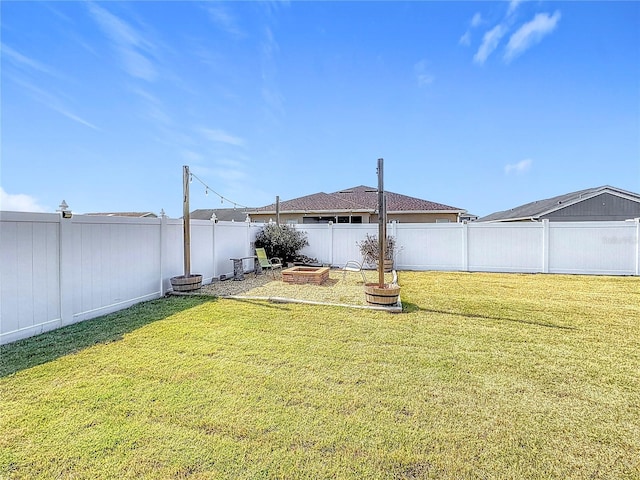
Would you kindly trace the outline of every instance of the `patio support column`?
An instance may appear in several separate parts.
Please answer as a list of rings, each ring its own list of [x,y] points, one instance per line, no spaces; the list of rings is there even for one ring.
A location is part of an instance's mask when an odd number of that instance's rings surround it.
[[[217,223],[215,219],[215,214],[211,217],[212,239],[212,261],[213,265],[212,274],[212,280],[217,277],[217,273],[216,242],[216,227]]]
[[[333,239],[334,231],[333,224],[334,223],[330,222],[326,225],[328,225],[327,235],[328,239],[328,257],[329,265],[333,265],[334,264],[334,260],[333,255],[334,255],[333,248]]]
[[[159,238],[160,246],[160,276],[160,286],[159,290],[161,296],[164,296],[166,292],[164,280],[165,275],[168,251],[167,240],[167,217],[163,209],[160,215],[160,240]]]
[[[543,237],[542,248],[542,273],[549,273],[549,252],[550,234],[549,227],[550,229],[549,219],[542,219],[542,233]]]
[[[634,220],[636,227],[636,257],[635,274],[636,276],[640,276],[640,218],[635,218]]]
[[[74,299],[77,294],[74,278],[74,233],[74,219],[64,200],[60,206],[59,229],[59,278],[60,310],[60,327],[72,324],[74,319]]]
[[[398,268],[396,263],[397,255],[400,249],[400,246],[398,241],[397,226],[397,220],[394,220],[390,222],[391,226],[391,236],[393,236],[395,240],[395,248],[392,260],[393,260],[393,269],[397,270]]]
[[[462,223],[461,233],[462,231],[462,271],[469,272],[469,251],[468,238],[469,226],[466,221]]]

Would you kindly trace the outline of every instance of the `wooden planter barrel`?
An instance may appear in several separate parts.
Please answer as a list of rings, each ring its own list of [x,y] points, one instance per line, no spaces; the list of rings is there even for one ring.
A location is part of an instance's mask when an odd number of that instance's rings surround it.
[[[190,274],[192,275],[184,276],[185,275],[173,277],[170,280],[172,287],[175,292],[186,292],[196,290],[202,287],[202,275],[198,274]]]
[[[384,260],[383,263],[384,273],[388,273],[392,272],[394,265],[394,261],[392,260]],[[376,259],[375,261],[371,262],[367,261],[364,263],[368,268],[377,270],[378,268],[378,263]]]
[[[396,305],[398,302],[400,291],[400,286],[395,284],[384,284],[381,289],[378,283],[368,283],[364,286],[366,301],[371,304],[391,306],[392,305]]]

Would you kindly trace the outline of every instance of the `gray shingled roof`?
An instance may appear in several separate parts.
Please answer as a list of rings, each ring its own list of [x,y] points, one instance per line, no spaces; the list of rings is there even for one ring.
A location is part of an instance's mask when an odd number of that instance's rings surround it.
[[[360,211],[369,210],[367,207],[341,198],[335,195],[321,192],[317,193],[285,201],[280,202],[280,212],[307,211],[328,211],[351,210],[358,210]],[[275,212],[276,204],[274,203],[269,205],[255,209],[251,213],[255,212],[260,213]]]
[[[551,212],[602,193],[606,191],[640,198],[638,194],[606,185],[598,187],[586,189],[532,202],[507,210],[493,213],[477,220],[479,222],[506,221],[536,219]]]
[[[157,218],[156,214],[152,212],[97,212],[95,213],[87,213],[84,215],[97,216],[117,216],[139,218]]]
[[[213,214],[215,213],[216,217],[219,221],[230,221],[241,222],[245,221],[247,214],[247,210],[245,209],[221,208],[223,209],[198,209],[190,212],[191,219],[202,220],[210,220]]]
[[[418,211],[465,211],[463,209],[400,194],[388,191],[385,191],[387,207],[387,212]],[[359,186],[348,189],[339,191],[333,194],[349,200],[359,204],[366,205],[373,209],[377,209],[377,189],[365,186]]]
[[[346,189],[329,194],[321,192],[281,202],[280,201],[280,212],[315,212],[334,211],[373,212],[377,211],[377,189],[363,185]],[[440,211],[463,212],[466,210],[388,191],[385,191],[388,212],[409,212]],[[251,211],[248,213],[268,213],[275,212],[276,204],[271,204]]]

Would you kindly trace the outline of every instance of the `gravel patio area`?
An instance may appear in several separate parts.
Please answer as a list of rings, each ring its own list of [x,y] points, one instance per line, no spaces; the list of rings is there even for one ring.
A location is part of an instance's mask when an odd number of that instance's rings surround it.
[[[361,274],[356,272],[347,272],[345,276],[341,269],[332,269],[329,274],[329,280],[320,286],[310,284],[296,285],[283,282],[279,273],[276,273],[275,280],[270,272],[256,276],[252,273],[245,274],[245,279],[241,281],[228,280],[222,281],[215,281],[196,291],[182,294],[197,295],[204,295],[221,297],[262,298],[277,301],[284,300],[364,307],[373,307],[366,302],[363,289],[364,283]],[[364,271],[367,282],[378,282],[378,272],[374,270]],[[392,274],[385,274],[385,281],[389,283],[392,279]]]

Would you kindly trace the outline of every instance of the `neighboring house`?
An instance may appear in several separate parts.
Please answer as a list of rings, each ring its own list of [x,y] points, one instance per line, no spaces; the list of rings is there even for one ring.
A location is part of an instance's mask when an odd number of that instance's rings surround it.
[[[474,214],[469,213],[465,213],[460,215],[459,220],[461,222],[472,222],[477,220],[478,218],[478,216]]]
[[[225,221],[244,222],[247,217],[247,209],[223,208],[225,209],[198,209],[190,212],[191,219],[204,220],[211,220],[215,213],[215,219],[219,221]]]
[[[533,202],[500,212],[494,213],[478,219],[477,222],[497,222],[536,221],[547,219],[551,221],[610,221],[631,219],[640,217],[640,194],[634,193],[610,186],[603,186],[570,193],[551,198]]]
[[[105,212],[103,213],[88,213],[85,215],[96,216],[118,216],[138,218],[157,218],[156,214],[152,212]]]
[[[359,186],[332,193],[321,192],[285,201],[279,202],[279,217],[281,223],[291,223],[312,224],[333,222],[338,223],[377,223],[378,219],[377,209],[378,197],[376,188],[364,186]],[[387,220],[408,223],[421,223],[458,222],[460,215],[464,214],[467,210],[387,191],[385,193],[386,202]],[[276,221],[276,204],[273,204],[247,211],[252,222]]]

